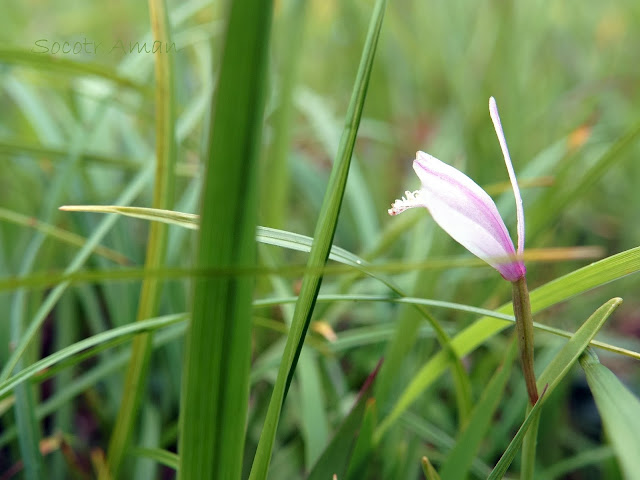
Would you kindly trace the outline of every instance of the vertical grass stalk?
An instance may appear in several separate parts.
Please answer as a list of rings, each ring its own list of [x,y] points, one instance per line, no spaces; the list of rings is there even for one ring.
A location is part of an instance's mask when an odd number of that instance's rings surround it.
[[[195,267],[205,269],[248,267],[255,264],[256,251],[255,236],[257,220],[257,161],[260,151],[264,104],[268,45],[272,13],[272,2],[268,0],[248,0],[229,3],[229,18],[209,139],[201,213],[201,225]],[[195,282],[192,319],[187,333],[185,361],[182,382],[179,442],[179,478],[191,480],[208,479],[236,479],[241,477],[249,385],[253,277],[244,275],[224,277],[199,277]]]
[[[155,90],[156,150],[155,177],[153,195],[153,208],[168,209],[173,206],[174,188],[174,170],[176,158],[175,117],[172,55],[160,52],[155,53],[155,72],[156,86]],[[124,393],[115,426],[110,439],[107,461],[110,475],[114,478],[118,478],[124,456],[129,444],[131,434],[136,423],[138,410],[144,389],[151,351],[152,333],[144,333],[135,337],[132,347],[132,354],[126,372]],[[167,237],[167,226],[158,222],[152,222],[148,237],[145,265],[146,269],[156,269],[162,266],[165,260]],[[157,277],[151,276],[143,280],[137,314],[137,321],[155,316],[158,308],[161,284]],[[150,20],[154,39],[171,44],[171,36],[168,16],[164,0],[149,0]]]
[[[269,466],[281,410],[304,342],[322,280],[322,276],[319,270],[327,261],[334,235],[348,175],[350,163],[364,105],[369,80],[386,5],[386,0],[378,0],[375,5],[370,24],[346,117],[345,125],[320,212],[307,265],[310,271],[305,274],[295,310],[264,425],[250,474],[250,480],[261,480],[266,478]]]

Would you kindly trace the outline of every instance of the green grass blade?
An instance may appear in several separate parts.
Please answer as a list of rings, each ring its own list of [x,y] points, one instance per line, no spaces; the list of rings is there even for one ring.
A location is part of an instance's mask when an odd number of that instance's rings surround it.
[[[160,51],[155,54],[155,119],[156,161],[152,204],[155,209],[166,209],[173,206],[174,188],[174,172],[176,161],[175,121],[173,56]],[[110,475],[119,478],[123,459],[128,448],[132,432],[136,426],[138,409],[145,389],[152,344],[152,333],[138,335],[133,341],[131,358],[127,368],[124,384],[124,391],[115,425],[110,438],[107,460]],[[153,221],[148,235],[145,268],[152,269],[161,267],[165,260],[168,230],[165,224]],[[156,315],[160,298],[161,284],[159,277],[151,276],[143,279],[137,314],[137,322]],[[149,0],[150,20],[153,37],[170,45],[172,39],[165,0]]]
[[[421,461],[423,472],[425,476],[426,480],[441,480],[441,478],[429,460],[425,455]]]
[[[491,421],[500,401],[503,396],[504,389],[509,378],[517,350],[517,343],[512,339],[506,353],[503,363],[491,379],[474,408],[464,430],[460,434],[453,449],[449,453],[439,472],[442,479],[461,479],[466,477],[476,455],[481,442],[491,425]]]
[[[594,398],[606,432],[625,478],[635,478],[640,470],[640,458],[637,453],[640,445],[640,401],[610,370],[600,363],[596,355],[588,349],[580,359],[580,363],[585,372],[589,386]]]
[[[49,293],[20,339],[15,349],[0,374],[0,381],[6,380],[33,339],[42,324],[56,303],[70,284],[68,280],[58,285]],[[67,275],[79,270],[101,240],[110,230],[118,219],[118,215],[110,215],[101,222],[65,271]],[[147,169],[138,174],[117,200],[117,203],[125,204],[131,202],[140,192],[151,176],[151,170]]]
[[[81,62],[47,54],[40,48],[33,52],[28,50],[4,47],[0,49],[0,62],[4,63],[26,65],[33,68],[47,72],[56,71],[73,76],[78,76],[89,75],[108,80],[119,86],[131,88],[143,93],[145,92],[144,86],[137,83],[114,72],[113,68],[105,67],[97,63]]]
[[[279,104],[274,121],[274,138],[267,154],[264,169],[265,186],[262,190],[263,199],[261,203],[261,223],[279,228],[284,226],[285,213],[287,209],[288,194],[290,189],[288,160],[290,139],[292,130],[291,126],[294,111],[292,97],[296,84],[304,35],[304,31],[308,2],[304,0],[295,0],[289,4],[284,20],[283,31],[283,38],[287,40],[281,69]]]
[[[71,245],[81,247],[86,243],[87,239],[81,236],[66,230],[62,229],[28,216],[0,207],[0,219],[25,227],[32,228],[41,233],[49,237]],[[125,265],[130,262],[127,257],[114,250],[98,245],[93,252],[117,263]]]
[[[623,301],[619,298],[614,298],[605,303],[589,317],[571,339],[566,343],[541,374],[537,381],[539,391],[544,392],[536,404],[530,411],[522,425],[489,476],[489,480],[499,479],[503,477],[521,446],[529,428],[538,422],[541,408],[558,384],[564,378],[608,318]],[[535,443],[535,439],[531,438],[529,441]]]
[[[231,2],[225,43],[208,147],[199,241],[196,267],[245,267],[255,264],[255,231],[257,220],[257,162],[260,151],[264,104],[268,46],[271,26],[272,2],[267,0]],[[200,277],[195,282],[192,321],[187,335],[181,399],[179,451],[180,459],[179,478],[188,480],[215,478],[241,478],[248,398],[251,343],[251,299],[253,284],[252,277]]]
[[[308,267],[315,268],[324,266],[329,255],[346,184],[350,161],[354,147],[378,40],[382,24],[386,4],[386,0],[378,0],[375,5],[372,17],[346,118],[346,122],[336,159],[331,174],[314,234],[314,239],[308,262]],[[299,298],[295,308],[294,315],[267,414],[250,474],[250,480],[266,479],[272,452],[281,409],[289,386],[311,317],[322,279],[322,275],[317,273],[307,273],[304,277]]]
[[[367,472],[373,450],[373,436],[375,432],[375,428],[377,417],[376,398],[372,398],[367,401],[363,418],[351,456],[346,476],[347,480],[358,480],[366,477]]]
[[[166,327],[185,320],[188,316],[183,313],[155,318],[129,324],[122,327],[118,327],[82,340],[60,350],[44,358],[37,361],[0,383],[0,397],[4,396],[17,386],[29,379],[43,370],[52,366],[95,346],[99,346],[108,342],[121,342],[124,337],[139,334],[143,332],[151,331]]]
[[[155,460],[159,464],[166,466],[174,470],[178,469],[179,458],[177,454],[157,448],[148,448],[136,447],[131,450],[130,454],[136,456]]]
[[[369,404],[373,391],[372,387],[379,370],[381,364],[379,363],[375,370],[370,374],[358,396],[355,404],[326,448],[322,455],[309,473],[307,480],[323,480],[331,477],[335,474],[340,478],[345,478],[353,455],[357,453],[361,456],[362,450],[356,452],[359,442],[359,436],[362,432],[363,427],[368,428],[363,423],[365,419],[365,414],[372,408]],[[360,442],[359,448],[365,448]]]

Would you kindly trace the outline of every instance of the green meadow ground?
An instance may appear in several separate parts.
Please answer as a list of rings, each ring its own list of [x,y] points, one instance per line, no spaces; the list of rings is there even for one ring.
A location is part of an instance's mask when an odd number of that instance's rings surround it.
[[[537,433],[536,478],[598,479],[639,478],[637,398],[640,393],[640,251],[640,64],[640,2],[388,0],[375,52],[368,31],[372,15],[383,1],[275,1],[270,31],[267,2],[237,8],[227,29],[231,2],[168,1],[169,34],[164,34],[163,2],[92,2],[7,0],[0,24],[0,478],[174,478],[177,465],[185,478],[266,478],[322,478],[425,479],[420,460],[426,456],[444,478],[459,478],[458,465],[473,478],[487,478],[526,417],[527,396],[518,362],[508,355],[511,325],[484,316],[511,301],[510,285],[443,232],[423,208],[392,218],[386,213],[392,201],[420,185],[410,166],[417,150],[423,150],[467,173],[491,194],[515,239],[515,209],[508,177],[487,109],[489,96],[495,96],[525,203],[528,281],[536,323],[571,333],[586,325],[570,353],[566,337],[536,329],[536,371],[561,380],[545,398]],[[201,230],[169,215],[170,226],[129,216],[59,211],[61,205],[125,205],[203,214]],[[291,382],[279,367],[309,327]],[[371,388],[345,423],[365,381],[383,356],[385,360]],[[604,368],[589,354],[575,360],[606,319],[596,339],[616,348],[593,348]],[[347,182],[329,177],[333,165],[352,157]],[[532,478],[518,453],[506,478]],[[454,375],[447,341],[466,331],[454,345],[462,367]],[[369,77],[357,74],[363,52],[375,53]],[[271,391],[288,391],[279,419],[264,422],[278,411]],[[323,272],[322,245],[328,246],[333,232],[334,255]],[[348,137],[341,138],[346,124],[358,128],[352,156]],[[361,120],[349,106],[353,92],[368,86],[352,105],[363,107]],[[310,256],[310,243],[287,232],[318,238]],[[255,224],[277,230],[260,230],[257,244],[252,241]],[[615,296],[625,301],[594,313]],[[504,357],[513,368],[500,377]],[[175,456],[179,441],[189,456]],[[316,306],[314,286],[323,274]]]

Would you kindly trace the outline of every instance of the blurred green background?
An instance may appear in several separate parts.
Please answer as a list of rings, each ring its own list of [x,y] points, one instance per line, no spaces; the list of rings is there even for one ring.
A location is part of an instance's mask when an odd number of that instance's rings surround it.
[[[423,150],[464,171],[492,193],[511,232],[515,234],[515,212],[506,172],[488,113],[488,97],[496,97],[517,176],[523,185],[528,248],[597,246],[602,257],[638,246],[640,237],[640,144],[637,140],[640,120],[640,3],[633,1],[440,1],[394,0],[388,5],[344,202],[334,244],[396,271],[396,281],[414,296],[494,308],[510,299],[509,286],[486,266],[434,268],[432,260],[470,258],[466,251],[433,224],[426,210],[392,218],[386,214],[392,201],[420,185],[410,166],[416,150]],[[0,363],[5,364],[13,336],[9,314],[17,287],[27,284],[27,319],[34,315],[51,285],[46,278],[67,268],[78,247],[47,235],[37,249],[33,218],[88,238],[102,217],[56,211],[62,204],[111,204],[154,159],[153,54],[129,50],[130,42],[152,44],[146,2],[4,1],[0,25],[0,269],[3,285],[0,297]],[[361,0],[287,2],[276,2],[270,50],[269,83],[261,159],[260,224],[311,236],[340,136],[373,2]],[[319,304],[302,361],[284,411],[272,465],[273,478],[296,478],[315,461],[398,328],[409,326],[413,336],[421,322],[412,310],[388,303],[343,303]],[[65,478],[75,468],[79,478],[91,471],[91,453],[106,448],[122,393],[125,343],[57,372],[35,387],[43,439],[61,432],[73,455],[56,444],[44,453],[53,478]],[[224,30],[226,3],[201,1],[169,2],[176,50],[172,50],[176,77],[178,159],[175,210],[197,213],[202,161]],[[32,362],[82,338],[135,320],[140,280],[114,280],[115,272],[144,264],[148,223],[123,217],[101,243],[110,250],[91,257],[86,266],[99,272],[93,280],[75,282],[47,319],[27,357]],[[616,478],[617,472],[581,371],[553,397],[540,426],[540,469],[551,477],[561,461],[589,448],[602,454],[593,463],[558,478]],[[371,463],[371,478],[418,478],[420,456],[427,454],[436,463],[456,434],[456,419],[450,379],[444,377],[417,402],[381,445]],[[135,444],[175,449],[182,354],[181,329],[172,327],[159,333]],[[537,321],[573,332],[604,300],[620,295],[625,301],[599,338],[616,345],[640,350],[638,277],[630,276],[536,315]],[[247,437],[247,469],[251,463],[283,344],[283,331],[290,312],[285,308],[255,309],[251,401]],[[288,266],[303,264],[307,255],[260,245],[259,264],[281,268],[280,276],[258,276],[255,298],[283,297],[297,291],[299,272],[287,273]],[[432,333],[423,327],[402,360],[402,368],[379,396],[381,413],[386,411],[436,347]],[[509,390],[514,396],[474,472],[482,477],[509,440],[508,434],[520,420],[526,402],[521,380],[515,374]],[[466,359],[476,395],[483,389],[501,356],[505,339],[496,337]],[[8,471],[20,460],[10,396],[0,402],[0,471]],[[382,284],[340,272],[326,277],[321,293],[387,293]],[[530,289],[591,262],[590,259],[528,263]],[[192,261],[194,233],[171,227],[167,266],[188,268]],[[161,314],[187,311],[191,282],[180,275],[165,282]],[[604,352],[600,358],[637,394],[640,390],[637,362]],[[38,44],[102,42],[99,52],[40,54]],[[171,471],[146,460],[130,460],[129,478],[171,478]],[[438,317],[453,334],[474,320],[472,315],[438,309]],[[542,332],[537,338],[541,364],[559,347],[558,339]],[[149,180],[131,204],[149,207],[152,198]]]

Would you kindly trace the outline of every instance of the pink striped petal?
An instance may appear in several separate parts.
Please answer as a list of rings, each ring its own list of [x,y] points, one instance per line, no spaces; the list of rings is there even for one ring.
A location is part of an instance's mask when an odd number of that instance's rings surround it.
[[[515,256],[516,252],[506,227],[492,199],[484,190],[465,174],[430,155],[420,151],[412,165],[422,184],[421,190],[414,192],[406,192],[406,197],[395,202],[389,212],[392,216],[398,214],[409,208],[421,206],[427,208],[436,222],[454,239],[474,254],[496,269],[506,280],[515,281],[525,275],[526,271],[523,260],[509,261],[503,259]]]

